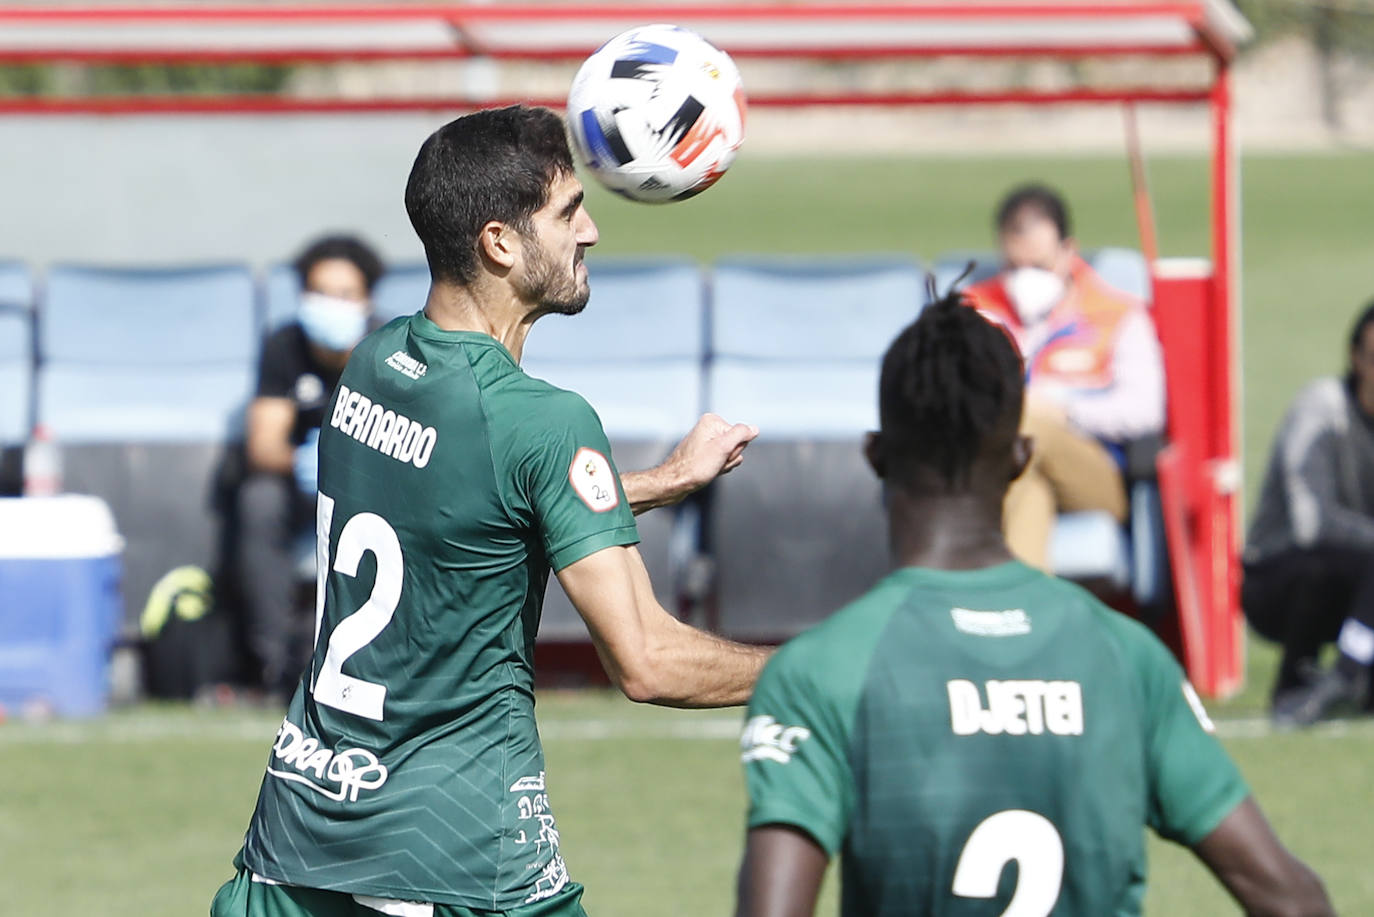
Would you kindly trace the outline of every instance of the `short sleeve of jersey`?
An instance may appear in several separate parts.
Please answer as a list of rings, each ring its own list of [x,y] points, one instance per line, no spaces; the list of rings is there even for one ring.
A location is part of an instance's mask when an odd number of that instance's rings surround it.
[[[604,431],[594,411],[581,397],[562,391],[554,402],[556,409],[543,414],[525,442],[517,480],[527,504],[534,513],[549,565],[555,572],[606,547],[636,544],[639,540],[633,514],[626,500]]]
[[[748,827],[753,828],[775,823],[806,831],[829,855],[838,852],[846,835],[853,804],[853,783],[848,756],[848,718],[838,711],[835,696],[822,691],[810,675],[804,656],[786,645],[765,668],[752,696],[741,741],[741,753],[749,796]]]
[[[1157,640],[1150,638],[1141,655],[1147,717],[1146,751],[1150,792],[1149,819],[1152,828],[1165,837],[1190,847],[1203,840],[1250,792],[1234,763],[1213,734],[1213,726],[1196,693],[1173,657]]]

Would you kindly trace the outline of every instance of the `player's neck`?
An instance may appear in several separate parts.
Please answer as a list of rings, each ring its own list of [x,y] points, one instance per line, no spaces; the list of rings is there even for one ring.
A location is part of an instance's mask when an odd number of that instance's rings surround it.
[[[439,282],[431,285],[424,311],[426,316],[443,331],[469,331],[489,335],[501,343],[518,363],[522,358],[523,346],[531,326],[529,307],[512,294],[503,296],[503,288],[491,290]]]
[[[894,488],[888,494],[889,544],[894,565],[900,567],[910,566],[948,570],[973,570],[996,565],[1013,559],[1002,532],[1002,500],[975,493],[929,495],[908,493]]]

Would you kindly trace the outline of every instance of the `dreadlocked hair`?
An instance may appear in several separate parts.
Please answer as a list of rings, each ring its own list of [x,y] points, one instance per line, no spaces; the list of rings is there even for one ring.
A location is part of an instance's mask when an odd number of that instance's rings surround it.
[[[1022,359],[1007,332],[968,305],[959,291],[953,289],[924,309],[918,320],[902,331],[887,350],[881,368],[879,403],[883,447],[889,474],[908,484],[916,483],[918,468],[931,470],[948,487],[959,490],[969,486],[973,464],[995,436],[1006,439],[1008,448],[1018,429],[1024,388]]]

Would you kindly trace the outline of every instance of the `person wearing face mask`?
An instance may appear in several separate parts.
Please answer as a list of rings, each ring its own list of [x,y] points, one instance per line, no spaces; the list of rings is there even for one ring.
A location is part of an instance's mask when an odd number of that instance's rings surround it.
[[[245,642],[264,691],[280,693],[293,682],[304,659],[294,658],[291,645],[297,580],[294,543],[300,532],[309,529],[315,513],[317,477],[317,443],[327,403],[354,347],[374,326],[371,293],[384,268],[375,251],[355,237],[339,235],[323,237],[309,244],[293,263],[302,290],[296,319],[271,332],[263,345],[256,394],[247,411],[246,450],[247,474],[238,491],[238,551]]]
[[[1006,502],[1005,529],[1013,554],[1033,566],[1049,569],[1048,549],[1056,516],[1061,512],[1101,510],[1124,522],[1128,507],[1123,478],[1124,442],[1163,432],[1165,389],[1161,347],[1144,303],[1109,286],[1079,255],[1064,201],[1054,189],[1034,184],[1017,188],[1004,198],[995,216],[1004,268],[999,274],[964,291],[969,303],[1007,328],[1023,354],[1026,363],[1027,393],[1022,429],[1034,441],[1034,455],[1026,473],[1009,489]]]

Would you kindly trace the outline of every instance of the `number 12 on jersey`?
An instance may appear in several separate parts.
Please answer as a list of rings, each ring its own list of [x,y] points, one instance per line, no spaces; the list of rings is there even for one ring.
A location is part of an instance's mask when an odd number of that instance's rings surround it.
[[[325,656],[317,672],[312,668],[310,689],[317,702],[338,710],[377,721],[382,721],[387,686],[344,674],[341,669],[344,662],[375,639],[393,619],[400,597],[403,583],[404,561],[398,537],[389,523],[376,513],[364,512],[351,517],[340,532],[332,570],[348,577],[356,577],[363,553],[371,552],[376,560],[376,575],[369,598],[361,607],[340,619],[329,635]],[[331,549],[330,536],[336,500],[321,492],[318,496],[316,557],[317,583],[314,645],[318,647],[322,629]]]

